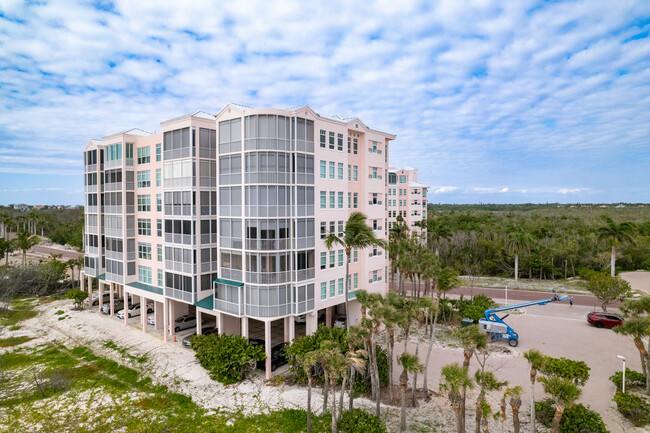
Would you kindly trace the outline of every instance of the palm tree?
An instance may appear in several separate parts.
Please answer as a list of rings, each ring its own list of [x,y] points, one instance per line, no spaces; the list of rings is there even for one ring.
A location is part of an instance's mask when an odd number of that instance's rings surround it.
[[[650,354],[644,343],[644,339],[650,335],[650,317],[646,316],[632,316],[624,321],[621,325],[614,328],[615,332],[632,337],[634,344],[639,352],[644,375],[648,378],[648,372],[650,372]],[[650,396],[650,380],[646,380],[646,393]]]
[[[532,240],[528,233],[519,228],[509,231],[506,238],[506,245],[509,251],[513,252],[515,255],[515,283],[519,282],[518,281],[519,269],[519,253],[524,250],[529,250]]]
[[[366,366],[366,358],[368,358],[368,352],[361,349],[355,351],[355,346],[360,346],[365,340],[365,330],[360,327],[352,327],[348,333],[348,352],[346,356],[350,369],[349,396],[349,410],[352,410],[354,406],[353,402],[354,396],[354,385],[356,373],[364,374]]]
[[[337,425],[338,417],[337,412],[336,397],[337,379],[341,378],[346,374],[347,368],[347,364],[345,356],[343,355],[337,342],[328,340],[321,342],[320,353],[320,361],[323,367],[325,376],[325,380],[329,380],[330,389],[332,394],[332,433],[337,433]]]
[[[476,403],[476,410],[475,419],[476,421],[475,432],[480,433],[481,423],[481,419],[484,414],[482,409],[486,403],[486,392],[495,391],[500,389],[508,383],[503,381],[498,381],[493,372],[484,370],[485,364],[481,365],[481,369],[476,371],[474,377],[475,381],[479,388],[479,394]]]
[[[0,260],[3,256],[5,259],[5,265],[9,265],[8,264],[9,253],[13,251],[14,248],[13,241],[10,241],[3,238],[0,238]]]
[[[430,309],[434,307],[433,300],[432,302],[431,298],[424,297],[417,300],[416,309],[417,315],[416,317],[418,325],[418,337],[416,343],[415,356],[419,358],[419,347],[421,339],[419,335],[419,331],[425,326],[425,319]],[[416,404],[417,374],[413,374],[412,393],[412,403],[415,408]]]
[[[521,394],[523,390],[521,386],[518,385],[514,387],[508,387],[504,394],[504,398],[508,396],[510,397],[509,403],[512,409],[513,423],[514,433],[520,433],[520,428],[519,411],[522,403]]]
[[[429,248],[435,251],[435,255],[439,257],[439,250],[440,244],[442,240],[448,240],[451,238],[452,232],[449,228],[444,222],[441,218],[433,216],[434,217],[428,217],[426,226],[427,230],[427,239]]]
[[[40,241],[39,237],[31,234],[27,231],[21,231],[17,233],[16,244],[17,248],[22,251],[23,259],[23,266],[26,267],[26,252],[35,245],[39,243]]]
[[[66,264],[71,273],[71,284],[74,289],[75,282],[74,275],[74,271],[78,264],[78,263],[77,259],[71,259],[67,261],[66,260]]]
[[[472,325],[461,329],[455,333],[456,336],[463,348],[463,354],[464,358],[463,363],[463,368],[468,372],[471,359],[474,354],[477,350],[481,350],[487,348],[487,335],[479,329],[478,325]],[[466,387],[462,391],[461,400],[463,414],[465,412],[466,402]],[[463,428],[464,426],[464,417],[463,419]]]
[[[467,388],[472,389],[474,384],[466,369],[456,363],[454,363],[442,367],[441,372],[441,379],[439,387],[440,392],[446,392],[449,400],[454,411],[456,418],[457,433],[465,433],[465,413],[462,401],[462,396],[461,392]]]
[[[393,387],[393,361],[395,338],[395,329],[401,321],[401,311],[395,307],[400,304],[400,296],[395,292],[388,292],[387,296],[382,301],[381,317],[386,331],[386,337],[388,364],[389,390],[389,399],[392,404],[394,402]]]
[[[549,377],[543,377],[539,379],[543,384],[545,392],[551,395],[556,404],[556,411],[553,418],[551,426],[551,433],[558,433],[561,419],[565,409],[571,406],[580,398],[581,390],[571,379],[567,379],[556,376],[551,376]]]
[[[408,374],[411,373],[416,375],[423,370],[423,365],[419,362],[419,358],[415,355],[404,352],[397,359],[399,365],[401,365],[403,369],[400,375],[401,401],[401,411],[400,432],[406,432],[406,405],[405,405],[408,380]]]
[[[377,335],[379,328],[381,324],[380,319],[382,312],[381,301],[382,297],[378,294],[371,294],[364,290],[356,291],[357,299],[361,304],[361,314],[362,318],[360,327],[364,330],[364,335],[366,336],[365,345],[366,350],[369,350],[369,358],[372,392],[372,396],[376,401],[376,416],[380,416],[380,385],[377,361],[377,353],[376,349]],[[371,318],[366,317],[368,312]]]
[[[299,355],[297,358],[298,363],[301,365],[304,371],[307,376],[308,382],[307,407],[307,432],[310,433],[311,431],[311,402],[312,380],[312,367],[318,363],[318,355],[317,351],[312,351],[303,355]]]
[[[346,256],[345,298],[346,318],[346,328],[348,331],[350,326],[349,307],[349,270],[350,256],[353,248],[357,248],[361,249],[375,245],[384,246],[383,240],[377,238],[372,229],[365,223],[366,217],[362,212],[353,212],[348,219],[345,226],[343,237],[339,237],[336,233],[330,233],[325,240],[325,244],[328,250],[331,250],[333,246],[337,244],[344,247]]]
[[[619,224],[615,223],[612,218],[602,215],[601,217],[604,221],[606,225],[598,229],[598,240],[604,240],[610,244],[611,244],[611,276],[615,277],[616,246],[626,242],[635,243],[634,234],[636,227],[634,223],[628,222],[623,222]]]
[[[530,365],[531,398],[531,403],[530,407],[531,413],[531,432],[536,433],[536,429],[535,425],[536,421],[535,416],[535,383],[538,370],[542,369],[546,360],[546,356],[536,349],[532,349],[524,353],[524,357],[526,358]]]

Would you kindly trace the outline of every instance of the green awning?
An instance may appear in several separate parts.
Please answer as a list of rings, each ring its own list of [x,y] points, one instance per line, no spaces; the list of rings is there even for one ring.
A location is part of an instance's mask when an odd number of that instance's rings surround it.
[[[96,277],[95,278],[99,280],[105,280],[105,274],[102,274]]]
[[[217,278],[213,281],[216,283],[221,284],[238,287],[243,287],[244,285],[244,283],[226,279],[218,278]]]
[[[211,295],[193,304],[196,306],[209,310],[213,310],[213,296]]]
[[[163,290],[162,288],[144,284],[139,282],[135,282],[127,284],[128,287],[131,287],[142,290],[159,295],[163,295]]]

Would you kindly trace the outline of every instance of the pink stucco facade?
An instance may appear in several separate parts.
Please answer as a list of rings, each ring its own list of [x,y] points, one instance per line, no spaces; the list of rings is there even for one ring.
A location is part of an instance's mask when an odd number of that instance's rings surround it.
[[[156,330],[162,328],[165,339],[174,338],[173,319],[184,313],[197,315],[199,333],[202,319],[210,316],[220,331],[254,337],[257,328],[263,341],[287,341],[302,333],[314,332],[320,319],[330,325],[336,317],[344,315],[345,253],[341,246],[328,251],[323,239],[331,230],[339,234],[351,212],[363,212],[378,238],[388,238],[388,151],[394,135],[370,128],[357,118],[325,117],[306,106],[287,110],[252,108],[229,104],[216,115],[200,112],[161,122],[161,132],[152,134],[136,129],[90,141],[84,152],[86,193],[85,276],[100,281],[100,291],[109,290],[112,298],[122,295],[153,306]],[[357,323],[361,314],[353,291],[360,289],[386,294],[387,253],[378,247],[354,251],[349,260],[350,322]],[[279,323],[284,330],[282,336],[273,334]],[[142,314],[143,331],[148,326]]]

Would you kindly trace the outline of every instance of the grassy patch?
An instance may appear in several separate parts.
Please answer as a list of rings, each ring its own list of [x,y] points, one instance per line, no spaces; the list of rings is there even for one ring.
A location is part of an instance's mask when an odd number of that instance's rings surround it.
[[[104,343],[104,347],[114,350],[120,354],[123,357],[140,364],[144,363],[148,360],[146,355],[139,356],[139,357],[129,354],[127,348],[119,346],[111,340],[109,340]]]
[[[21,326],[16,324],[17,325],[13,325],[8,328],[8,330],[13,331],[18,330],[22,328]]]
[[[87,347],[79,346],[70,350],[55,343],[49,343],[30,349],[17,349],[2,356],[3,367],[7,370],[13,370],[10,386],[14,387],[10,397],[0,402],[4,414],[0,422],[0,431],[32,431],[36,430],[52,432],[112,432],[116,431],[153,432],[168,431],[194,433],[198,431],[243,433],[254,432],[281,432],[294,433],[306,431],[306,411],[289,409],[259,415],[245,416],[240,413],[208,412],[200,407],[187,396],[171,392],[164,386],[154,384],[150,378],[142,376],[138,371],[97,355]],[[324,417],[312,414],[312,432],[317,433],[330,431],[330,415]],[[116,344],[114,350],[121,349]]]
[[[27,342],[34,339],[34,337],[21,336],[19,337],[11,337],[3,339],[0,339],[0,347],[10,347],[19,345]]]
[[[55,312],[55,315],[61,315],[66,313],[62,310],[57,310],[59,311]]]
[[[0,326],[14,327],[19,322],[30,319],[37,316],[38,312],[34,310],[33,300],[17,300],[12,303],[12,308],[0,311]]]

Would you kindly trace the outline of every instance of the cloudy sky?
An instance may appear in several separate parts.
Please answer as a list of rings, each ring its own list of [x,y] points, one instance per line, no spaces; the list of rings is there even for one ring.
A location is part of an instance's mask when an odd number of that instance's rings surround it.
[[[390,165],[419,167],[420,181],[430,185],[430,203],[609,202],[650,202],[650,1],[459,1],[274,1],[97,1],[93,2],[0,0],[0,204],[23,202],[33,204],[82,204],[82,150],[89,140],[134,127],[160,131],[159,122],[197,110],[215,113],[230,101],[256,107],[288,107],[307,103],[318,113],[360,117],[366,124],[398,135],[390,151]]]

